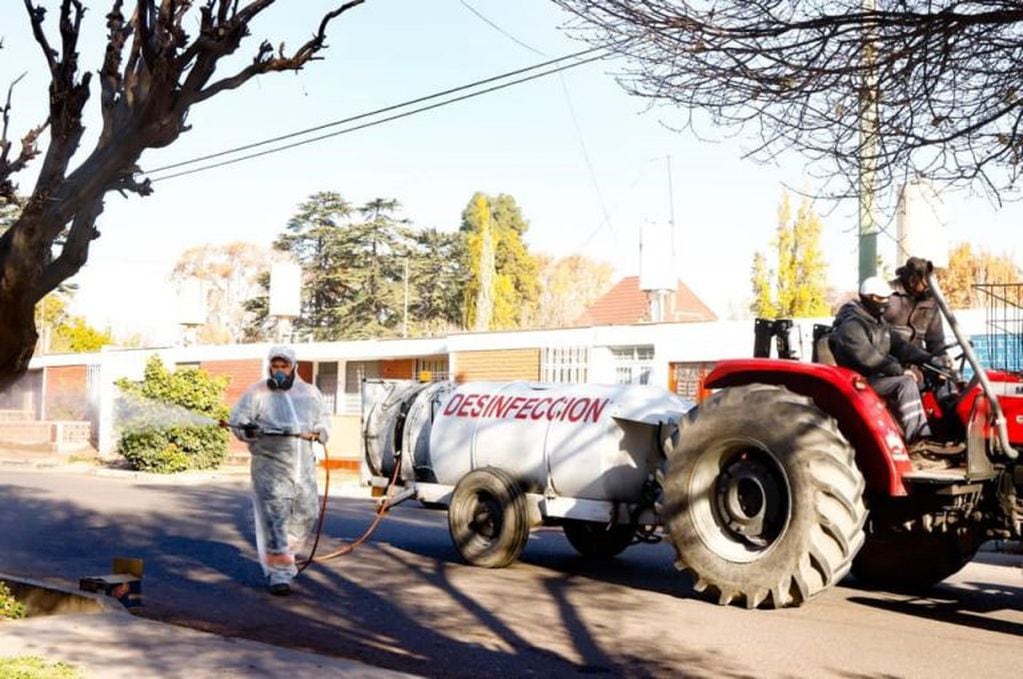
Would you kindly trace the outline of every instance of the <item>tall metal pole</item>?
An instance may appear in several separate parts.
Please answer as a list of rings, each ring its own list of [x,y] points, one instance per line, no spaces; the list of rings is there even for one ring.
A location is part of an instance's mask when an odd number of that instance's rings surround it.
[[[673,188],[671,154],[666,156],[669,205],[669,221],[671,240],[671,261],[672,267],[677,266],[676,257],[676,236],[674,196]]]
[[[864,71],[859,112],[860,134],[859,159],[859,281],[877,274],[877,243],[878,231],[876,217],[876,174],[878,131],[877,105],[878,101],[877,77],[874,68],[876,44],[874,27],[870,26],[864,30],[863,45],[863,63]],[[876,11],[876,0],[863,0],[863,11],[868,12]]]
[[[402,336],[403,338],[408,336],[408,313],[409,291],[409,261],[407,257],[404,260],[404,290],[403,313],[403,323]]]

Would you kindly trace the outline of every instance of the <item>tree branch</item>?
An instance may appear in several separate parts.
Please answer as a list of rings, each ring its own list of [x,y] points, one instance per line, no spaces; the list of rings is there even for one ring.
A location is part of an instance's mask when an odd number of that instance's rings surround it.
[[[350,0],[327,14],[322,19],[317,33],[290,56],[284,54],[282,45],[275,58],[271,56],[274,52],[268,40],[262,43],[252,63],[237,74],[220,80],[205,87],[194,95],[193,101],[197,103],[208,99],[224,91],[238,88],[254,76],[270,72],[289,71],[298,71],[307,63],[318,58],[316,54],[325,47],[326,31],[331,22],[345,12],[365,2],[365,0]],[[237,16],[247,15],[251,17],[271,4],[274,0],[259,0],[244,8]]]
[[[76,274],[87,261],[91,241],[99,237],[100,233],[95,227],[95,223],[104,208],[103,199],[100,197],[91,201],[80,209],[73,221],[70,229],[61,249],[61,254],[44,267],[42,274],[37,281],[34,294],[38,300],[55,289],[64,281]]]
[[[10,152],[13,143],[8,138],[13,89],[24,76],[24,73],[9,85],[5,104],[0,111],[2,122],[0,129],[0,197],[10,202],[15,202],[17,198],[16,192],[17,186],[12,182],[11,177],[26,167],[29,162],[39,154],[37,143],[40,135],[45,128],[45,123],[29,131],[21,140],[21,146],[18,156],[11,161]]]

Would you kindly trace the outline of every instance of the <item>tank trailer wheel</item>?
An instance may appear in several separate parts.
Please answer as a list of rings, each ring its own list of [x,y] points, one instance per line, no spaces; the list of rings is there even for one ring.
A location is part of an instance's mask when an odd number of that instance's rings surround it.
[[[919,592],[929,589],[960,570],[971,561],[985,539],[979,530],[968,529],[961,532],[933,533],[919,531],[907,532],[886,531],[868,535],[864,547],[853,561],[852,574],[863,583],[882,588],[899,591]]]
[[[631,545],[636,531],[635,526],[628,524],[616,524],[609,526],[605,524],[586,521],[566,521],[563,526],[564,533],[568,541],[579,554],[583,556],[597,558],[610,558],[618,555]]]
[[[664,514],[667,531],[677,551],[677,568],[691,572],[697,591],[714,594],[721,605],[742,601],[748,608],[798,606],[836,583],[849,571],[853,558],[863,544],[866,509],[862,498],[865,482],[855,463],[853,449],[839,432],[836,423],[809,399],[777,386],[756,384],[721,390],[686,415],[676,447],[670,455],[664,482]]]
[[[529,537],[529,524],[525,495],[512,477],[498,468],[484,467],[468,473],[455,485],[448,512],[449,531],[456,550],[467,563],[485,568],[501,568],[509,565],[518,559]]]

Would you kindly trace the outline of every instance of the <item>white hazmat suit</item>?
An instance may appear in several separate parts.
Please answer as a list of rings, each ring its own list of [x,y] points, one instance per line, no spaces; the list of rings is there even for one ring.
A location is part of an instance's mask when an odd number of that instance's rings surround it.
[[[289,584],[298,573],[295,555],[312,531],[318,516],[318,498],[312,442],[295,435],[314,434],[325,444],[329,435],[329,418],[322,396],[316,387],[305,382],[298,376],[294,352],[286,347],[274,347],[269,358],[284,358],[291,363],[294,376],[289,386],[271,386],[272,379],[258,382],[248,389],[231,412],[230,423],[236,436],[247,443],[251,454],[251,473],[257,547],[261,564],[270,584]]]

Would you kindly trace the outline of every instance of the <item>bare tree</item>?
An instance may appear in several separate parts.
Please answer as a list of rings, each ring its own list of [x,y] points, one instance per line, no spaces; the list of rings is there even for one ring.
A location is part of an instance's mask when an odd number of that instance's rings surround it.
[[[37,336],[33,318],[34,303],[74,274],[87,262],[90,242],[100,235],[95,224],[104,209],[104,197],[110,190],[144,196],[152,192],[149,180],[141,178],[137,163],[144,150],[169,146],[188,130],[187,117],[191,107],[240,86],[258,74],[301,69],[324,49],[328,24],[365,0],[348,0],[323,16],[314,35],[290,54],[263,40],[249,65],[227,75],[217,73],[220,60],[235,52],[249,33],[250,22],[275,4],[277,0],[135,0],[128,16],[124,12],[125,0],[114,0],[106,19],[107,40],[102,65],[98,73],[101,129],[94,147],[72,168],[84,132],[83,113],[92,91],[93,73],[80,71],[78,43],[87,9],[81,0],[60,0],[57,43],[53,43],[45,28],[46,9],[32,0],[24,0],[29,29],[41,49],[50,74],[48,119],[23,138],[16,156],[8,136],[12,83],[0,119],[0,199],[18,203],[12,177],[41,155],[38,178],[16,221],[0,237],[0,390],[26,370]],[[189,36],[184,26],[198,24],[197,36]],[[50,137],[44,153],[39,143],[44,131]]]
[[[823,194],[840,197],[855,194],[859,161],[875,168],[879,191],[893,187],[902,177],[923,174],[939,184],[957,183],[982,189],[994,197],[1017,182],[1021,166],[1023,103],[1019,65],[1023,59],[1023,2],[999,0],[691,0],[553,0],[576,16],[571,26],[588,41],[609,46],[626,56],[629,64],[620,81],[632,93],[684,109],[683,127],[697,128],[707,118],[719,125],[743,128],[759,141],[750,155],[769,159],[783,149],[796,148],[808,155],[824,182]],[[876,117],[872,133],[860,134],[863,117]]]

